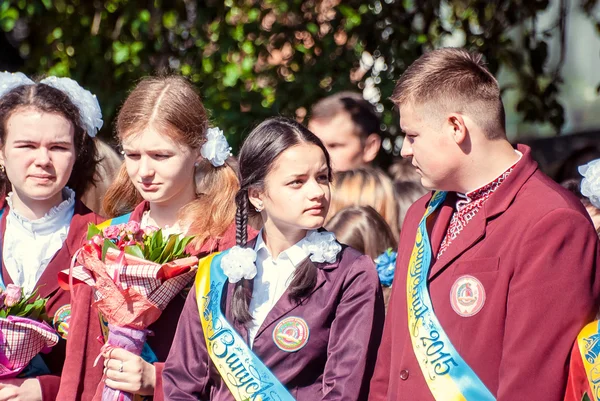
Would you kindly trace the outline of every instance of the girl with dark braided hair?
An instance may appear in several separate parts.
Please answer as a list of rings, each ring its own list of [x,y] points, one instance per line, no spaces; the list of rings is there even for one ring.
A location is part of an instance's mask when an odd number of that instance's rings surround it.
[[[189,400],[208,399],[215,401],[253,399],[358,401],[367,399],[368,387],[383,327],[384,311],[381,289],[372,260],[354,249],[340,245],[333,234],[321,229],[329,208],[331,171],[328,153],[320,140],[305,127],[290,119],[274,118],[261,123],[250,133],[239,154],[240,190],[236,197],[236,246],[225,252],[210,256],[210,291],[206,294],[206,262],[201,261],[196,284],[188,296],[163,373],[165,399]],[[248,241],[247,229],[249,223],[262,228],[255,240]],[[227,278],[223,288],[213,278],[213,272]]]

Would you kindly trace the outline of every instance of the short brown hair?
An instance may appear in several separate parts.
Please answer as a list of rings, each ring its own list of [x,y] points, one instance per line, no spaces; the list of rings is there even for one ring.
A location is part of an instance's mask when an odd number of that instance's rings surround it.
[[[409,104],[416,106],[426,105],[442,112],[452,111],[467,114],[482,128],[489,139],[505,138],[505,114],[500,93],[498,82],[486,67],[481,54],[458,48],[442,48],[426,53],[409,66],[396,84],[391,100],[398,106]]]
[[[72,102],[67,94],[51,86],[41,83],[37,83],[18,86],[0,98],[0,145],[4,147],[7,131],[7,123],[11,115],[17,111],[30,108],[46,113],[53,113],[61,115],[73,124],[74,132],[74,146],[76,158],[67,186],[74,191],[78,199],[82,196],[88,187],[94,184],[94,178],[98,161],[97,151],[94,141],[88,134],[82,121],[80,111]],[[5,173],[0,171],[0,196],[6,195],[11,189],[11,185]]]
[[[128,136],[138,134],[149,126],[155,127],[157,131],[169,137],[181,145],[198,150],[206,141],[206,133],[209,123],[207,114],[199,94],[191,83],[182,76],[174,76],[148,77],[139,82],[124,102],[117,119],[116,128],[119,141]],[[192,245],[197,252],[206,240],[222,235],[234,221],[236,209],[235,196],[240,187],[236,171],[227,163],[219,167],[214,167],[205,158],[196,169],[195,180],[197,199],[189,203],[179,211],[180,220],[189,225],[187,234],[195,236]],[[129,212],[142,200],[140,195],[131,181],[123,164],[113,183],[108,190],[103,202],[103,208],[107,215],[112,217]]]
[[[362,140],[366,139],[370,134],[375,133],[380,135],[380,120],[378,115],[372,104],[365,100],[361,94],[348,91],[343,91],[329,96],[320,100],[314,104],[311,110],[311,119],[316,120],[330,120],[340,113],[344,112],[349,114],[354,124],[356,132]]]
[[[383,218],[376,210],[369,206],[353,206],[341,210],[326,224],[326,229],[334,233],[339,242],[352,247],[364,254],[369,256],[373,259],[375,259],[389,248],[396,249],[396,241],[390,227]]]

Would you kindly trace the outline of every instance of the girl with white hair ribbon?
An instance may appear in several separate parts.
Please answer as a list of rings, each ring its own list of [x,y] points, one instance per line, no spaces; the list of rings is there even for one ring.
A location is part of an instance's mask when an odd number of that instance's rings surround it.
[[[80,202],[79,198],[89,185],[93,185],[96,161],[96,149],[92,138],[102,126],[101,111],[96,97],[69,78],[48,77],[36,83],[22,73],[0,73],[0,195],[3,205],[0,211],[0,252],[2,263],[0,274],[0,287],[12,285],[20,286],[25,296],[37,290],[41,298],[49,298],[46,306],[48,314],[53,320],[54,327],[63,339],[47,354],[38,354],[17,379],[0,379],[0,401],[9,399],[38,400],[56,400],[65,354],[65,346],[69,325],[71,305],[70,293],[58,287],[57,275],[70,261],[74,253],[84,243],[88,224],[101,220]]]
[[[187,253],[196,256],[203,256],[213,251],[226,249],[235,244],[235,196],[239,188],[238,176],[230,164],[231,149],[221,130],[208,127],[208,117],[200,97],[192,85],[181,76],[147,77],[135,87],[122,106],[116,122],[116,133],[123,149],[124,163],[114,182],[104,198],[103,210],[113,218],[110,224],[128,223],[139,224],[142,228],[157,227],[168,234],[184,234],[195,237],[186,248]],[[185,301],[185,290],[168,290],[173,296],[157,321],[147,327],[155,334],[148,337],[140,356],[120,348],[103,348],[104,363],[95,368],[105,375],[102,381],[87,369],[101,351],[96,337],[101,336],[107,339],[106,321],[91,307],[92,300],[91,287],[84,285],[74,285],[78,301],[72,316],[72,330],[78,333],[67,345],[67,360],[64,367],[71,373],[62,378],[59,400],[64,401],[86,399],[86,391],[97,392],[93,399],[101,399],[104,385],[115,390],[135,394],[134,400],[152,398],[156,401],[163,400],[162,369],[172,343],[177,323]],[[191,281],[183,284],[189,288]]]

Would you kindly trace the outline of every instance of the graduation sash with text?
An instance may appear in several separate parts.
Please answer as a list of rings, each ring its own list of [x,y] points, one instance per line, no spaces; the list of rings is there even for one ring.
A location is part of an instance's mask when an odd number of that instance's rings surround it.
[[[200,260],[197,275],[195,279],[197,303],[208,354],[236,401],[252,400],[257,401],[277,400],[282,401],[295,401],[292,396],[285,387],[254,353],[227,320],[221,310],[221,302],[224,288],[227,278],[220,266],[222,258],[228,251],[212,254]]]
[[[585,370],[592,396],[594,401],[600,401],[600,321],[595,321],[584,327],[577,337],[578,346]]]
[[[479,378],[458,353],[448,338],[434,312],[428,288],[428,278],[432,257],[432,251],[426,225],[427,219],[445,200],[446,192],[439,191],[434,193],[427,209],[418,226],[415,242],[409,262],[407,278],[407,294],[408,326],[412,344],[415,355],[427,384],[436,401],[494,401],[495,398]]]

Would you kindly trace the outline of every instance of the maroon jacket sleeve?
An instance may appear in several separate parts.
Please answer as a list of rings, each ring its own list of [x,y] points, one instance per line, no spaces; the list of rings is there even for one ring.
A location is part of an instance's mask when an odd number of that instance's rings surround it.
[[[52,401],[57,400],[57,393],[58,393],[61,380],[61,376],[49,375],[43,375],[37,377],[40,384],[42,396],[42,401]]]
[[[529,230],[523,240],[519,257],[520,263],[515,269],[507,298],[507,309],[502,357],[499,373],[498,401],[535,400],[560,401],[564,398],[571,349],[576,336],[585,324],[593,320],[599,293],[599,278],[596,273],[598,257],[598,240],[592,225],[583,214],[571,209],[556,209],[543,217]],[[544,335],[535,335],[536,341],[532,344],[530,334],[536,332],[542,325],[545,329]]]
[[[323,401],[351,401],[368,400],[369,385],[374,368],[378,348],[380,344],[385,315],[383,299],[380,283],[373,261],[367,256],[363,255],[354,261],[345,278],[342,296],[331,327],[327,352],[328,356],[323,375]]]
[[[96,367],[92,366],[96,358],[101,352],[101,344],[96,338],[102,334],[98,315],[92,310],[93,291],[91,287],[82,284],[74,286],[74,295],[75,299],[72,303],[72,312],[68,336],[66,357],[62,376],[60,380],[60,389],[57,396],[57,400],[66,401],[80,401],[91,400],[102,378],[103,365],[100,361]]]
[[[177,329],[170,352],[162,373],[164,396],[165,400],[174,401],[208,399],[206,392],[209,374],[208,357],[205,345],[203,332],[199,316],[195,293],[197,288],[193,286],[187,298]]]

